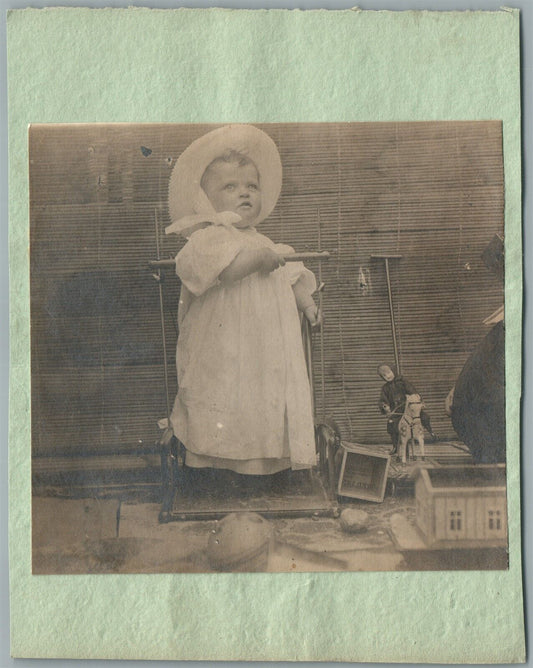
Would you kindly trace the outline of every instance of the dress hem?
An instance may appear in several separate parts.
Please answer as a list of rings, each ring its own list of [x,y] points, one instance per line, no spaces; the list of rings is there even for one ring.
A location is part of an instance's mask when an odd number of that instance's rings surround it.
[[[195,468],[204,468],[227,469],[241,474],[266,475],[276,473],[291,468],[290,458],[275,459],[273,458],[242,460],[221,458],[204,455],[199,455],[187,450],[186,452],[185,463],[188,467]]]

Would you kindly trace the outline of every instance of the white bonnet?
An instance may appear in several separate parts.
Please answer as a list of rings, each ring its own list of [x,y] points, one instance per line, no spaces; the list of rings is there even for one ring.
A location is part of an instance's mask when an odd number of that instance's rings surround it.
[[[239,218],[237,214],[228,212],[216,213],[200,185],[203,174],[211,162],[228,151],[233,150],[247,156],[256,166],[259,173],[261,189],[261,210],[254,224],[258,224],[270,214],[277,202],[281,188],[282,176],[282,166],[278,150],[274,142],[266,133],[252,125],[234,124],[215,129],[197,139],[179,156],[170,177],[168,199],[168,209],[172,224],[166,228],[166,233],[181,233],[187,236],[196,228],[207,222],[230,223]]]

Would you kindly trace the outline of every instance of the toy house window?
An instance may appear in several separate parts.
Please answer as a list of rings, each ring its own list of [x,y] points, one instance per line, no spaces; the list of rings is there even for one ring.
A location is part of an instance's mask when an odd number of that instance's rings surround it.
[[[450,531],[462,531],[462,511],[456,510],[454,511],[450,511]]]
[[[489,530],[501,530],[501,512],[498,510],[488,510],[488,526]]]

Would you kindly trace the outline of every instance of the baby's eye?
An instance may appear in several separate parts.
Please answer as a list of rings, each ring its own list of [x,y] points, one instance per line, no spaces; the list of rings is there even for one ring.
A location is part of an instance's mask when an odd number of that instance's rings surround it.
[[[248,184],[249,189],[254,190],[259,190],[259,186],[258,185],[254,183],[249,183],[251,184]]]
[[[235,189],[235,184],[231,183],[224,185],[224,190],[226,190],[231,191]]]

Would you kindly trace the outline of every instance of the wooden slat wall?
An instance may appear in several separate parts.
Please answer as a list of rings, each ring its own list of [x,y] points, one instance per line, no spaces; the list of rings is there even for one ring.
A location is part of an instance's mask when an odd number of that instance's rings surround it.
[[[402,260],[392,262],[391,270],[402,370],[423,394],[438,435],[453,437],[453,429],[443,410],[443,400],[471,350],[487,332],[481,321],[503,302],[502,284],[485,268],[480,256],[494,234],[503,234],[503,186],[501,125],[498,121],[425,123],[279,124],[262,126],[278,144],[284,168],[283,190],[278,205],[261,230],[276,241],[290,243],[298,250],[317,249],[319,217],[323,248],[337,252],[323,267],[325,318],[325,407],[320,404],[320,364],[316,363],[317,411],[335,417],[345,438],[370,443],[386,442],[385,422],[376,409],[381,383],[375,371],[380,362],[394,362],[384,266],[369,256],[382,253],[402,254]],[[189,143],[212,127],[196,125],[91,125],[83,126],[33,126],[30,136],[33,453],[117,451],[156,441],[159,432],[155,422],[166,414],[157,284],[146,265],[156,254],[154,217],[157,209],[162,229],[169,221],[165,206],[168,181],[174,161]],[[174,363],[176,332],[172,319],[178,300],[178,281],[169,273],[165,285],[171,392],[176,390]],[[183,242],[161,235],[163,256],[174,255]],[[368,286],[360,286],[360,274],[364,275]]]

